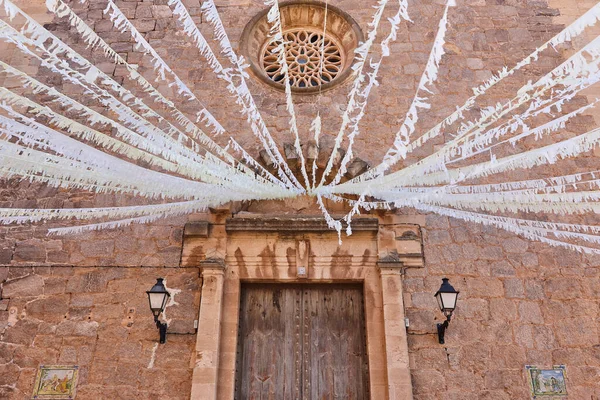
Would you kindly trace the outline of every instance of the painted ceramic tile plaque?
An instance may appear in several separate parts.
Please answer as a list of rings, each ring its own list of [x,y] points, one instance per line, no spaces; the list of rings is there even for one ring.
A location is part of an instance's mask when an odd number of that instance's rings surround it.
[[[542,369],[535,366],[526,366],[529,381],[531,386],[533,399],[543,396],[567,396],[565,375],[566,368],[563,364],[549,369]]]
[[[39,368],[35,383],[33,395],[33,399],[40,400],[65,400],[74,399],[78,375],[78,366],[50,365],[42,365]]]

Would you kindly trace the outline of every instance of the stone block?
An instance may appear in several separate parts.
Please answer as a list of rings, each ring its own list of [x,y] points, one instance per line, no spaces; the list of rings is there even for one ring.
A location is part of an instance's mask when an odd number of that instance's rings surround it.
[[[508,321],[513,321],[517,319],[517,310],[515,302],[511,300],[507,299],[490,299],[490,312],[495,320]]]
[[[168,18],[172,17],[172,12],[169,6],[167,5],[155,5],[153,6],[152,7],[152,16],[155,18]]]
[[[49,251],[47,254],[47,261],[48,263],[57,264],[64,264],[68,263],[69,259],[69,254],[68,252],[63,250],[58,250],[60,251]]]
[[[524,288],[522,280],[514,278],[504,279],[505,294],[507,298],[525,298]]]
[[[10,248],[4,248],[0,249],[0,265],[6,265],[10,264],[13,257],[13,250]],[[1,272],[0,273],[0,278],[1,276]],[[2,279],[0,279],[1,283]],[[1,267],[0,270],[1,271]]]
[[[52,295],[54,296],[45,297],[34,301],[28,302],[25,309],[28,316],[39,320],[54,323],[60,322],[68,311],[70,296],[68,295]]]
[[[44,245],[42,241],[38,239],[30,239],[32,240],[27,240],[17,243],[12,259],[19,262],[31,262],[44,263],[46,260],[46,251]]]
[[[94,25],[94,31],[98,33],[106,32],[110,32],[114,29],[113,24],[109,19],[104,19],[106,20],[101,20],[96,22]]]
[[[508,261],[504,260],[500,260],[495,262],[491,264],[490,272],[492,276],[501,277],[512,276],[516,276],[516,270]]]
[[[504,294],[504,290],[503,285],[501,281],[497,279],[489,278],[482,277],[482,278],[466,278],[467,288],[465,291],[469,296],[476,297],[486,298],[487,297],[502,297]]]
[[[484,260],[499,260],[503,259],[504,255],[501,247],[495,246],[484,246],[480,251],[480,258]]]
[[[14,325],[9,327],[5,330],[3,338],[3,342],[24,345],[29,346],[33,343],[36,334],[38,330],[39,323],[27,320],[18,320]]]
[[[57,325],[56,334],[58,336],[77,336],[92,337],[96,337],[97,332],[99,324],[95,321],[76,321],[66,320]]]
[[[191,237],[198,237],[207,238],[209,231],[209,223],[206,221],[195,221],[193,222],[188,222],[185,226],[183,234],[184,238]]]
[[[75,347],[71,346],[66,346],[61,349],[59,358],[58,362],[62,364],[76,364],[77,362],[77,351]]]
[[[544,282],[544,286],[545,292],[549,298],[556,299],[563,299],[561,300],[577,298],[581,296],[582,290],[581,284],[576,277],[560,277],[558,278],[554,278],[548,279]]]
[[[20,369],[18,365],[11,363],[8,364],[0,365],[0,386],[7,386],[14,385],[18,378],[20,373]]]
[[[299,157],[299,156],[293,143],[284,143],[283,148],[284,146],[284,154],[287,160],[290,161],[296,161]]]
[[[154,30],[156,23],[157,22],[153,19],[136,19],[131,22],[140,33],[145,33]]]
[[[152,6],[145,4],[139,4],[136,8],[135,14],[135,18],[138,19],[146,18],[148,19],[153,17],[153,6]]]
[[[363,160],[359,158],[355,158],[347,165],[347,169],[346,176],[349,178],[353,178],[361,174],[369,169],[369,164]]]
[[[426,238],[425,236],[426,249],[431,251],[433,248],[429,246],[440,245],[446,245],[452,242],[450,235],[447,231],[437,230],[432,231],[427,231]]]
[[[112,256],[114,252],[115,242],[114,240],[93,240],[91,241],[86,241],[81,243],[81,252],[84,256],[89,257],[107,257]]]
[[[414,393],[416,394],[439,393],[446,388],[445,378],[440,371],[434,370],[417,370],[412,374]]]
[[[94,298],[92,295],[86,294],[72,294],[71,297],[70,307],[90,307],[95,304],[94,303]]]
[[[540,324],[545,323],[538,303],[529,301],[520,301],[518,307],[520,320],[523,322],[533,323],[536,324]]]
[[[30,275],[25,277],[5,282],[2,289],[2,296],[5,298],[32,296],[38,296],[43,294],[44,280],[40,275]]]
[[[95,271],[73,276],[68,281],[66,287],[66,292],[69,293],[98,292],[103,292],[106,288],[109,277],[105,272],[101,270]]]
[[[484,65],[483,60],[478,58],[467,58],[466,62],[468,67],[475,70],[483,69]]]
[[[59,294],[64,293],[66,285],[66,279],[63,277],[44,277],[44,295]]]
[[[528,249],[529,246],[527,241],[517,237],[513,237],[502,240],[502,246],[507,253],[525,253]]]

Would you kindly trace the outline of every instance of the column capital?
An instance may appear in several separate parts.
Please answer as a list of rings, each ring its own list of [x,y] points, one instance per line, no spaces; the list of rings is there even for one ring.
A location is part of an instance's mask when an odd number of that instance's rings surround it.
[[[399,274],[404,266],[404,264],[398,256],[389,255],[379,259],[376,263],[381,273],[394,274]]]
[[[221,258],[208,258],[200,262],[201,273],[203,276],[207,274],[216,275],[214,274],[223,275],[226,267],[225,260]]]

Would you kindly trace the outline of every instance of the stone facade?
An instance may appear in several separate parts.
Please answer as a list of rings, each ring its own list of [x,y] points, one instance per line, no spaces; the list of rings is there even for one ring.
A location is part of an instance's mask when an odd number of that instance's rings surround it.
[[[197,317],[200,297],[200,276],[197,268],[134,268],[112,267],[76,268],[70,267],[1,267],[0,274],[2,285],[2,299],[0,305],[0,399],[31,399],[35,376],[39,365],[78,365],[80,373],[77,388],[77,399],[149,399],[154,398],[189,399],[191,383],[191,356],[196,337],[194,321]],[[158,345],[158,333],[148,306],[148,301],[145,291],[150,289],[158,276],[165,276],[168,289],[173,289],[175,304],[167,308],[166,318],[169,322],[168,345]]]
[[[424,225],[425,269],[406,269],[403,279],[406,313],[411,322],[408,334],[414,392],[417,399],[439,399],[444,392],[444,399],[530,399],[524,366],[528,364],[548,366],[563,364],[567,366],[569,399],[596,399],[600,394],[600,386],[596,380],[600,373],[599,319],[600,281],[599,259],[534,243],[507,233],[429,214]],[[438,313],[433,294],[443,277],[447,277],[460,292],[457,309],[446,333],[446,345],[439,345],[435,339],[433,321],[443,317]]]
[[[273,233],[226,233],[224,219],[241,210],[257,215],[319,216],[311,198],[292,201],[253,203],[217,212],[68,237],[46,236],[48,224],[29,226],[0,226],[0,398],[30,399],[36,368],[41,364],[61,363],[81,366],[78,399],[98,399],[195,398],[226,398],[231,388],[234,340],[237,317],[235,279],[254,279],[259,272],[272,281],[291,281],[285,260],[274,269],[259,262],[242,276],[234,240],[247,241],[241,253],[256,258]],[[355,279],[371,280],[374,307],[367,310],[367,322],[378,336],[406,342],[401,321],[405,314],[411,324],[407,332],[408,360],[400,348],[368,348],[373,361],[371,383],[380,387],[376,399],[519,399],[530,398],[524,365],[566,365],[570,399],[600,399],[600,259],[532,242],[502,231],[452,219],[398,210],[395,217],[379,215],[378,236],[358,232],[338,248],[335,234],[321,236],[322,257],[345,250],[332,280],[357,266]],[[422,114],[423,126],[430,127],[469,97],[471,88],[505,65],[513,64],[594,4],[584,0],[521,1],[466,0],[450,13],[451,27],[432,109]],[[381,66],[381,86],[375,88],[356,145],[356,154],[373,165],[392,142],[392,137],[423,69],[442,9],[438,1],[411,2],[412,25],[402,27],[389,59]],[[225,91],[182,36],[175,34],[177,24],[164,0],[117,2],[158,50],[230,131],[241,133],[237,140],[258,156],[259,149],[237,107]],[[140,204],[142,200],[55,189],[10,179],[0,184],[0,207],[84,207]],[[339,126],[349,82],[320,96],[296,96],[300,126],[307,126],[318,108],[324,119],[323,155],[331,144]],[[151,78],[151,65],[134,48],[128,36],[114,31],[101,12],[106,4],[93,0],[86,3],[71,2],[79,14],[121,54]],[[250,80],[257,103],[278,143],[290,142],[284,95],[257,80]],[[157,346],[158,334],[149,311],[145,292],[160,275],[166,277],[168,288],[180,290],[166,316],[171,320],[166,345]],[[95,60],[102,69],[123,81],[121,70],[75,41],[65,22],[51,19],[40,3],[24,0],[18,3],[79,51]],[[264,8],[259,0],[217,0],[226,27],[236,46],[246,23]],[[457,310],[447,332],[445,345],[438,344],[434,326],[441,318],[433,297],[444,275],[461,291]],[[400,254],[415,254],[397,232],[389,233],[387,218],[404,218],[417,224],[415,236],[422,240],[423,266],[408,256],[398,268],[377,264],[395,250]],[[543,55],[538,65],[491,94],[489,102],[507,98],[518,86],[558,64],[571,49]],[[365,33],[373,10],[360,0],[338,0],[331,3],[352,15]],[[585,115],[569,124],[566,135],[587,130],[594,122],[594,115]],[[211,36],[210,27],[202,20],[198,0],[184,0],[206,36]],[[12,47],[1,46],[2,58],[27,63]],[[569,165],[574,170],[590,170],[593,156]],[[210,331],[212,340],[198,340],[193,320],[199,320],[200,333]],[[77,88],[58,82],[63,92],[76,96]],[[386,295],[385,283],[401,281],[402,285]],[[365,271],[365,247],[374,252]],[[423,149],[424,155],[442,142],[435,142]],[[410,368],[410,378],[393,367]],[[221,295],[225,301],[221,309],[213,304]],[[295,258],[301,254],[287,237]],[[560,166],[542,172],[560,174]],[[50,79],[50,74],[40,69],[40,78]],[[4,86],[15,87],[16,82],[6,81]],[[518,176],[521,180],[540,170]],[[278,268],[287,272],[273,277]],[[387,309],[395,318],[384,318]],[[222,258],[223,264],[207,262]]]

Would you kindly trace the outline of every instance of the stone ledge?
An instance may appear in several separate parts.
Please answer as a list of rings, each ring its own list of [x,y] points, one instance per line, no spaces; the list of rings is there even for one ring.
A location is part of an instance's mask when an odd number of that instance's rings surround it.
[[[254,218],[250,217],[234,218],[228,218],[226,221],[226,232],[245,231],[283,231],[288,232],[293,231],[298,232],[317,231],[325,231],[334,232],[327,224],[324,218],[320,217],[298,217],[280,216],[282,217]],[[353,231],[372,231],[377,232],[379,228],[379,222],[377,218],[358,218],[353,220],[351,226]]]
[[[197,221],[193,222],[189,222],[185,224],[184,231],[184,237],[198,237],[207,238],[209,230],[209,225],[207,221]]]
[[[220,258],[209,258],[199,262],[200,268],[205,269],[225,269],[226,265],[224,259]]]
[[[399,254],[389,255],[380,259],[376,263],[378,268],[383,269],[395,269],[412,267],[413,268],[420,268],[424,267],[424,260],[422,254],[418,253],[408,253],[406,254]]]

